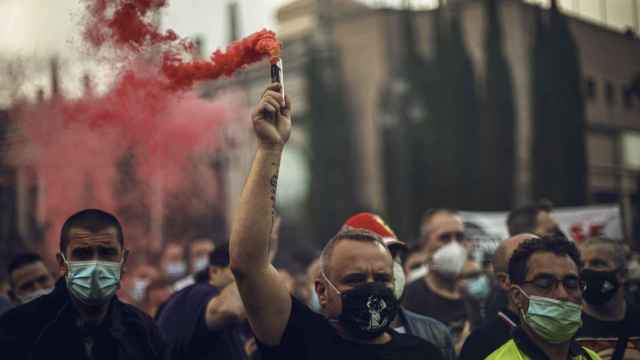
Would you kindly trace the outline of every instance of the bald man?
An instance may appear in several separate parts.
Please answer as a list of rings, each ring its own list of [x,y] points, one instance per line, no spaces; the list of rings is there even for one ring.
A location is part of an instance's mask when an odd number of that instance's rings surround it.
[[[487,321],[487,323],[473,331],[466,340],[460,353],[459,360],[476,359],[484,359],[509,340],[512,328],[516,327],[519,322],[515,305],[509,301],[506,292],[510,289],[511,285],[508,274],[508,265],[511,257],[520,244],[529,239],[538,237],[537,235],[524,233],[516,235],[504,241],[496,250],[493,260],[493,264],[496,281],[496,285],[494,291],[493,302],[502,303],[494,317]]]

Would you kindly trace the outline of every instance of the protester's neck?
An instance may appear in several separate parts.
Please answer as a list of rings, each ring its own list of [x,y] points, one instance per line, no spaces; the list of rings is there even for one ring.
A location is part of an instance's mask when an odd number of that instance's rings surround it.
[[[105,318],[109,308],[111,301],[101,305],[91,306],[82,303],[78,300],[71,296],[72,300],[74,306],[78,312],[81,321],[85,323],[89,323],[97,325],[101,323]]]
[[[568,358],[570,346],[570,340],[564,343],[556,344],[552,344],[545,341],[541,339],[526,326],[526,325],[521,327],[529,339],[541,350],[545,353],[550,360],[565,360]]]
[[[623,320],[625,316],[626,310],[626,302],[624,298],[624,293],[621,288],[616,294],[613,299],[606,303],[598,306],[589,304],[585,300],[584,310],[587,314],[599,320],[610,321],[616,321]]]
[[[430,271],[425,277],[426,285],[437,294],[442,297],[449,299],[456,300],[461,298],[460,294],[456,289],[456,285],[454,280],[444,277],[438,273],[434,271]]]

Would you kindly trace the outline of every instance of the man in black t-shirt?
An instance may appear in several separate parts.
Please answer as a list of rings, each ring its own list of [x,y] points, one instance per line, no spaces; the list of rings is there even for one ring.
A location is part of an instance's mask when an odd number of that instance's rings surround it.
[[[595,238],[585,241],[580,247],[581,255],[584,262],[584,268],[581,274],[581,284],[584,302],[582,321],[583,325],[575,339],[582,345],[590,348],[598,353],[602,359],[625,360],[640,360],[640,309],[634,308],[625,302],[626,251],[621,242],[602,238]]]
[[[463,331],[467,317],[464,301],[461,297],[446,297],[436,293],[427,284],[424,279],[419,279],[406,286],[403,306],[415,313],[431,317],[447,325],[452,335],[459,336]]]
[[[359,230],[343,230],[325,246],[321,258],[321,278],[314,283],[323,314],[319,315],[292,298],[269,259],[270,239],[269,234],[273,223],[279,166],[284,146],[290,136],[291,126],[291,101],[282,97],[280,84],[274,83],[267,88],[252,116],[253,126],[258,142],[256,154],[233,221],[230,245],[231,268],[235,276],[241,297],[264,359],[320,359],[324,360],[345,359],[442,359],[439,350],[433,345],[419,338],[394,332],[388,327],[396,314],[398,305],[393,289],[393,262],[390,252],[379,236],[371,232]]]
[[[464,234],[464,225],[462,219],[455,211],[447,209],[433,209],[426,212],[422,219],[421,232],[421,245],[426,255],[425,265],[429,269],[425,276],[412,282],[406,286],[403,303],[404,308],[416,313],[434,318],[448,326],[453,337],[455,349],[459,351],[465,336],[465,329],[470,327],[465,301],[457,281],[462,272],[467,261],[468,253],[471,244]]]

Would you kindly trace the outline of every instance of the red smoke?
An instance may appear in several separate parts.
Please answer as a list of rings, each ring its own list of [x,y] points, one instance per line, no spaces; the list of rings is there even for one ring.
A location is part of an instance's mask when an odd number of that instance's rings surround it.
[[[211,54],[209,60],[199,60],[187,61],[183,60],[185,53],[192,49],[194,45],[186,39],[179,39],[175,31],[169,30],[164,34],[158,32],[149,19],[151,13],[167,6],[167,0],[92,0],[87,7],[90,17],[85,30],[85,37],[89,44],[97,48],[109,45],[118,49],[128,49],[136,52],[140,52],[151,46],[160,44],[168,46],[162,52],[162,71],[169,81],[169,86],[175,89],[190,88],[195,81],[214,80],[222,76],[230,76],[239,69],[268,57],[273,58],[279,56],[281,46],[272,31],[264,29],[234,43],[227,47],[225,52],[217,50]]]
[[[167,1],[163,0],[87,0],[87,9],[89,16],[85,29],[85,38],[91,46],[98,48],[110,43],[117,48],[129,48],[133,50],[140,50],[143,46],[178,40],[177,36],[171,29],[164,34],[159,33],[148,19],[154,11],[158,11],[167,5]]]
[[[186,199],[208,202],[208,206],[184,200],[184,213],[190,213],[215,208],[216,186],[210,155],[219,148],[221,130],[225,124],[245,114],[246,110],[232,95],[214,102],[201,99],[190,90],[194,82],[232,75],[235,71],[269,56],[279,56],[280,45],[272,31],[263,30],[230,45],[225,52],[215,51],[208,60],[187,61],[192,44],[187,40],[181,39],[171,30],[161,34],[151,22],[153,13],[168,5],[167,0],[85,0],[88,14],[83,32],[85,41],[91,49],[111,48],[117,50],[118,55],[106,60],[121,69],[107,92],[98,96],[87,94],[76,100],[59,98],[22,109],[15,122],[26,139],[11,150],[16,166],[33,170],[40,185],[39,208],[49,226],[47,235],[50,251],[57,245],[57,234],[63,221],[72,213],[82,208],[97,207],[120,214],[132,243],[146,244],[150,234],[148,218],[142,219],[122,215],[122,211],[148,214],[153,206],[164,206],[168,197],[178,194]]]
[[[166,52],[163,61],[162,70],[175,87],[179,88],[192,86],[193,82],[201,80],[213,80],[218,78],[223,75],[230,76],[236,71],[248,65],[259,61],[268,56],[272,58],[279,56],[280,48],[280,44],[276,39],[274,33],[265,29],[253,34],[248,37],[234,43],[227,48],[225,53],[218,50],[211,54],[209,61],[196,61],[184,63],[179,56],[174,53]]]

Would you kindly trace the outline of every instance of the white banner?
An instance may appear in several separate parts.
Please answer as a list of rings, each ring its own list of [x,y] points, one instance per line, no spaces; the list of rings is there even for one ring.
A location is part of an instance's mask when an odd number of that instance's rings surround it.
[[[617,204],[612,205],[557,208],[553,208],[552,217],[558,222],[561,229],[568,237],[575,241],[581,241],[592,236],[601,235],[614,239],[620,240],[624,239],[621,212]],[[506,219],[508,212],[468,212],[464,211],[460,213],[463,218],[468,236],[480,242],[479,247],[495,248],[500,241],[508,238],[508,232],[506,224]]]

